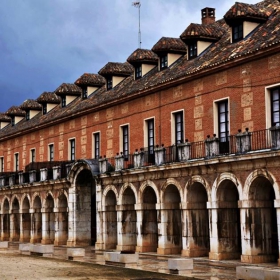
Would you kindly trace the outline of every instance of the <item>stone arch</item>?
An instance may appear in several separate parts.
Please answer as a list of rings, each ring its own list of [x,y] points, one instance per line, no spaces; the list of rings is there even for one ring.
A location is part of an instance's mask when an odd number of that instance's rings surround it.
[[[66,244],[74,246],[79,245],[83,246],[95,244],[97,236],[96,215],[97,215],[96,208],[96,181],[94,177],[98,175],[98,160],[87,160],[83,159],[75,162],[72,166],[68,176],[71,186],[69,189],[69,200],[73,201],[73,203],[69,205],[69,220],[71,219],[73,225],[69,226],[69,239]]]
[[[21,197],[20,208],[21,209],[30,209],[31,207],[31,198],[29,194],[25,194]],[[29,206],[27,208],[26,203],[28,201]]]
[[[115,186],[111,185],[108,186],[107,185],[103,192],[102,199],[102,205],[105,205],[105,199],[107,195],[108,192],[113,191],[116,197],[117,202],[118,200],[118,195],[119,197],[117,190]]]
[[[156,252],[158,245],[158,228],[157,217],[158,215],[156,205],[159,204],[159,198],[160,198],[157,187],[155,185],[152,181],[146,181],[140,186],[139,197],[139,202],[143,211],[138,212],[140,223],[140,228],[141,244],[138,244],[138,251],[145,252]]]
[[[185,227],[183,239],[183,249],[182,254],[191,257],[196,257],[207,256],[209,252],[210,247],[209,226],[209,216],[207,206],[207,202],[209,201],[211,190],[208,184],[204,178],[200,176],[192,176],[190,180],[187,182],[185,194],[185,199],[183,205],[184,211],[183,213],[185,224],[182,225]]]
[[[138,203],[142,203],[143,201],[143,192],[144,192],[146,187],[148,186],[152,188],[154,191],[156,195],[156,199],[157,203],[160,203],[160,194],[156,185],[153,181],[149,180],[144,181],[140,186],[139,191]]]
[[[135,187],[132,183],[126,183],[121,187],[119,195],[119,199],[117,203],[118,205],[122,205],[124,204],[123,201],[123,196],[126,190],[129,188],[133,191],[135,199],[135,204],[137,200],[138,202],[138,197],[136,188]]]
[[[161,190],[160,197],[161,195],[161,202],[163,202],[163,197],[165,193],[166,188],[168,188],[168,186],[173,185],[176,187],[180,195],[180,201],[183,201],[183,189],[179,182],[173,178],[168,178],[170,179],[167,179],[165,183],[162,185]]]
[[[227,172],[223,172],[225,173],[221,173],[215,180],[213,184],[211,197],[212,195],[212,201],[217,201],[217,192],[219,187],[224,180],[226,180],[230,181],[235,185],[238,192],[239,200],[242,200],[243,196],[243,189],[241,181],[239,180],[235,174]]]
[[[222,259],[240,259],[241,253],[241,233],[240,214],[240,210],[238,206],[238,203],[240,199],[240,195],[242,192],[242,187],[235,175],[228,173],[222,173],[215,181],[214,186],[214,190],[213,199],[215,199],[217,209],[212,210],[217,212],[216,218],[217,220],[217,229],[218,255],[222,256]]]

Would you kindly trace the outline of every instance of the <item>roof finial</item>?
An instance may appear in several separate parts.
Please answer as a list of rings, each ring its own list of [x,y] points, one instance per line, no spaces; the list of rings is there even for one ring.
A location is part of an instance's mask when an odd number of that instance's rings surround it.
[[[140,1],[138,2],[133,2],[132,4],[133,6],[138,8],[139,12],[139,25],[138,40],[139,47],[141,50],[141,42],[142,44],[141,40],[141,36],[140,21],[140,9],[141,5]]]

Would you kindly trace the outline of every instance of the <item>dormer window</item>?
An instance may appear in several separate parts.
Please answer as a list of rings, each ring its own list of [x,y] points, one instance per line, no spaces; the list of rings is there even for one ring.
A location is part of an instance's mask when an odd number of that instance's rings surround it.
[[[42,104],[42,112],[44,116],[47,112],[47,104]]]
[[[26,113],[26,120],[30,120],[30,110],[27,110]]]
[[[239,23],[232,26],[232,42],[237,42],[243,39],[243,22],[241,23]]]
[[[83,99],[87,99],[88,95],[87,94],[87,87],[86,87],[82,89],[82,97]]]
[[[142,77],[142,65],[137,65],[135,68],[135,79],[138,79]]]
[[[11,116],[11,125],[14,126],[15,124],[15,116]]]
[[[65,107],[66,107],[66,95],[61,95],[61,104],[62,108]]]
[[[160,56],[160,68],[161,70],[167,68],[168,67],[168,63],[167,54],[163,54],[165,55]]]
[[[112,84],[113,80],[112,82],[112,77],[108,77],[107,80],[107,90],[108,90],[112,89],[113,83]]]
[[[191,59],[197,57],[197,42],[193,42],[189,44],[188,47],[188,51],[189,59]]]

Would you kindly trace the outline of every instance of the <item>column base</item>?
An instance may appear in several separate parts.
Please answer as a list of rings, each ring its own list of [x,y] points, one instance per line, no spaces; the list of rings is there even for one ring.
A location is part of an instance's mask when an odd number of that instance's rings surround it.
[[[28,241],[32,244],[41,243],[41,240],[43,239],[34,238],[32,238]]]
[[[55,240],[54,243],[55,246],[66,245],[67,243],[67,241],[65,240],[57,240],[59,241]]]
[[[42,239],[41,242],[41,244],[46,245],[50,244],[54,244],[54,240],[48,239]]]
[[[153,245],[149,246],[136,246],[136,252],[157,252],[157,246],[152,246]]]
[[[194,249],[188,250],[190,249],[185,249],[181,251],[181,255],[184,256],[193,258],[194,257],[202,257],[209,256],[209,250],[207,249],[201,249],[197,248],[199,249]]]
[[[19,242],[19,237],[10,237],[9,240],[11,242]]]
[[[225,252],[217,253],[209,252],[209,259],[212,260],[227,260],[236,259],[240,259],[241,253],[237,252]]]
[[[244,263],[253,263],[251,264],[258,263],[262,263],[275,262],[277,259],[278,258],[274,255],[241,255],[241,262]],[[280,266],[279,259],[278,261],[278,265]]]
[[[134,251],[136,250],[136,246],[134,245],[117,245],[116,250],[119,251]]]
[[[157,254],[167,255],[172,254],[181,254],[181,250],[183,249],[179,248],[157,248]]]
[[[20,237],[19,242],[24,243],[29,243],[30,242],[30,238],[21,238]]]

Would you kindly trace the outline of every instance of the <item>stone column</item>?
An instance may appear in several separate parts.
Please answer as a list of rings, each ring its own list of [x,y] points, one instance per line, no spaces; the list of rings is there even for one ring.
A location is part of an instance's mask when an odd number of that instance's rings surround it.
[[[54,208],[55,220],[55,236],[54,245],[58,246],[61,245],[66,245],[68,237],[68,208],[66,207],[61,207],[59,208]]]
[[[20,213],[20,242],[29,242],[30,240],[31,231],[31,227],[30,216],[29,209],[22,209]]]
[[[277,214],[277,226],[278,242],[278,266],[280,266],[280,200],[278,199],[279,200],[274,200],[274,207],[276,208]]]
[[[217,211],[218,207],[217,202],[207,202],[207,208],[209,211],[209,219],[210,239],[210,246],[209,259],[212,260],[219,260],[219,249],[218,230],[218,215]]]
[[[44,244],[52,244],[54,243],[55,235],[55,221],[54,216],[53,209],[42,208],[41,210],[42,216],[42,238],[41,243]]]
[[[31,224],[30,243],[40,243],[42,239],[42,216],[41,209],[30,209],[29,212],[31,216]]]
[[[17,210],[11,210],[10,213],[10,237],[9,241],[19,241],[20,235],[20,217],[19,210],[15,209]]]

